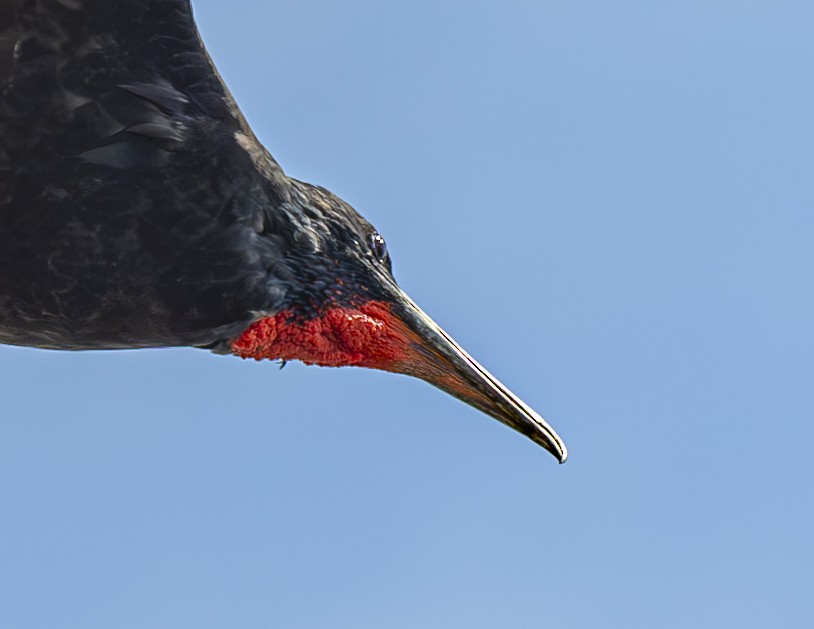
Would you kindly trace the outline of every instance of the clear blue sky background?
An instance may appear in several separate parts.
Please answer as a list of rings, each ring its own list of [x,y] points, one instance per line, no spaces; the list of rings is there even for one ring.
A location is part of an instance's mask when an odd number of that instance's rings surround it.
[[[250,121],[289,175],[325,185],[356,206],[386,235],[401,285],[484,364],[549,419],[567,441],[572,457],[564,467],[523,437],[420,382],[376,372],[257,364],[192,350],[73,354],[0,348],[3,406],[0,431],[0,626],[10,629],[411,628],[803,627],[812,619],[813,503],[814,251],[814,5],[809,2],[266,2],[199,0],[194,4],[205,41]]]

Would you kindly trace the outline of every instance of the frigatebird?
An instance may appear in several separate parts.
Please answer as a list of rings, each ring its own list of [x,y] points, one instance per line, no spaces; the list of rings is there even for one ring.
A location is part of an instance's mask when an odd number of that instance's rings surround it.
[[[0,0],[0,343],[52,349],[75,350],[191,346],[252,359],[300,360],[310,365],[367,367],[419,377],[531,438],[563,462],[567,455],[564,443],[543,419],[469,356],[396,285],[384,238],[351,207],[326,189],[288,177],[254,135],[212,63],[196,28],[189,0]]]

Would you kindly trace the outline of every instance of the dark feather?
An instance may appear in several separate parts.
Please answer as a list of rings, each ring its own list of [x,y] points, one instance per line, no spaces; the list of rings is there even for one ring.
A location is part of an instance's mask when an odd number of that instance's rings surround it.
[[[201,42],[187,0],[0,0],[0,199],[0,342],[62,348],[132,347],[213,343],[236,333],[260,311],[274,309],[285,290],[275,288],[271,270],[282,256],[280,240],[256,227],[276,222],[267,215],[288,198],[290,185],[274,160],[258,143],[217,74]]]

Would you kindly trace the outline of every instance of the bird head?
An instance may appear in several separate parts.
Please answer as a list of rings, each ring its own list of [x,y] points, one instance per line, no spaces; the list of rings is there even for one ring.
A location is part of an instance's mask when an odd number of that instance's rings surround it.
[[[385,241],[372,226],[350,206],[327,190],[292,180],[287,212],[282,213],[292,245],[285,247],[286,255],[274,269],[276,280],[285,288],[281,308],[260,316],[231,343],[231,350],[241,358],[299,360],[309,365],[365,367],[413,376],[426,381],[525,435],[564,462],[567,456],[565,444],[543,418],[516,396],[478,363],[403,292],[395,281]]]

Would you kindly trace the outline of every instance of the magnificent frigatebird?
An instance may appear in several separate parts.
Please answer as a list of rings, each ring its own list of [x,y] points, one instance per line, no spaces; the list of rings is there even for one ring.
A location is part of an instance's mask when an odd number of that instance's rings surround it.
[[[254,135],[208,56],[194,23],[189,0],[0,0],[0,343],[67,350],[193,346],[247,358],[293,360],[325,366],[363,366],[419,377],[530,437],[563,462],[567,455],[563,442],[546,422],[469,356],[401,291],[393,278],[385,240],[355,210],[327,190],[288,177]]]

